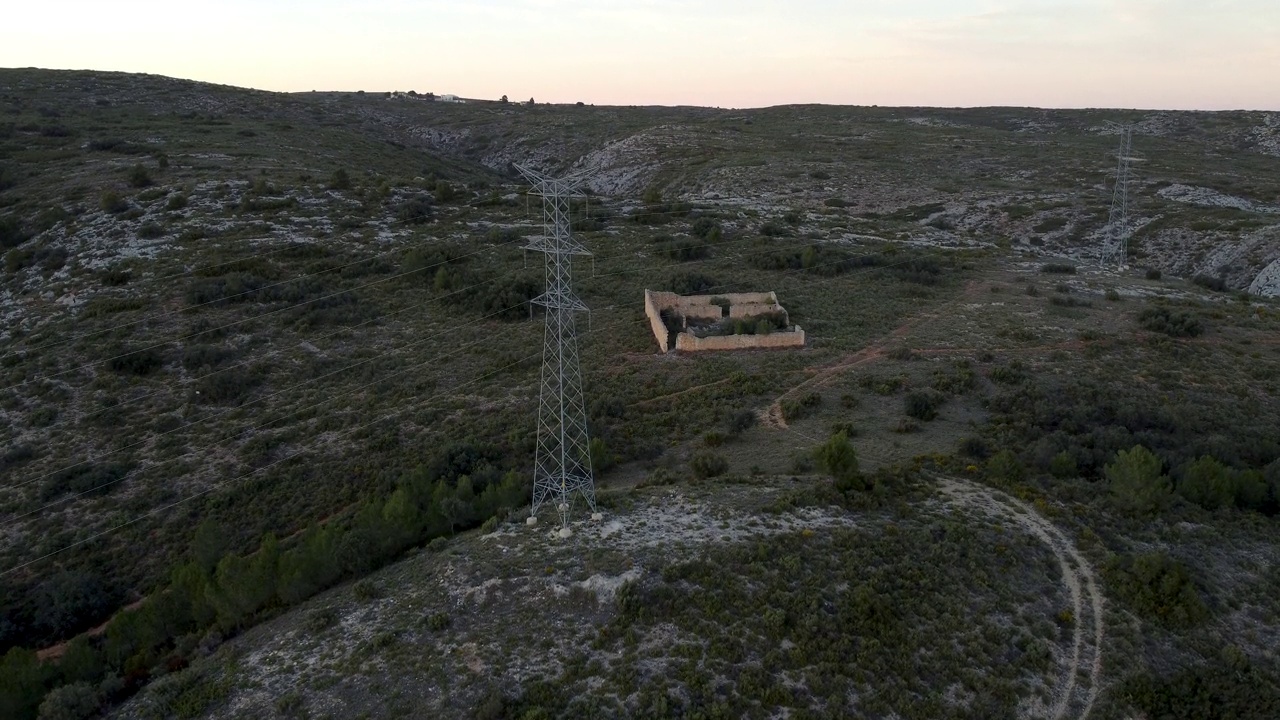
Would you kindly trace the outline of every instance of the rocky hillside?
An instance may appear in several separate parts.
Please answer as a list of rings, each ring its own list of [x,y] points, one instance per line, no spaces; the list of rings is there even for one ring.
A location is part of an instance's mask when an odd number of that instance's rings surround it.
[[[268,93],[150,76],[0,69],[0,717],[549,717],[599,716],[814,717],[1159,717],[1202,700],[1234,717],[1275,717],[1280,479],[1280,347],[1276,345],[1280,283],[1280,122],[1275,114],[791,106],[753,110],[446,103],[376,93]],[[520,248],[542,229],[539,207],[510,167],[516,161],[556,172],[590,170],[590,193],[572,205],[573,230],[595,255],[575,265],[575,287],[593,312],[579,322],[593,461],[606,517],[562,543],[525,524],[539,389],[541,267]],[[660,356],[641,308],[644,289],[705,294],[773,290],[809,343],[796,351]],[[1112,121],[1135,126],[1128,270],[1099,266],[1119,144]]]

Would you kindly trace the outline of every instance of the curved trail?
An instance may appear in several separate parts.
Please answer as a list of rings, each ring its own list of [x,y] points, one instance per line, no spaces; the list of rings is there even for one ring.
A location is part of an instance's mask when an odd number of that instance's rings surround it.
[[[1074,616],[1072,646],[1060,680],[1054,688],[1050,706],[1030,709],[1030,716],[1061,720],[1072,718],[1083,720],[1088,717],[1100,692],[1102,669],[1102,647],[1105,635],[1103,612],[1103,596],[1099,590],[1094,569],[1068,536],[1026,503],[1000,491],[956,478],[935,475],[942,493],[954,503],[967,505],[987,514],[1012,522],[1038,538],[1049,547],[1057,559],[1071,598]]]
[[[962,293],[955,298],[931,310],[907,319],[904,323],[866,347],[839,360],[835,364],[820,368],[815,368],[812,375],[789,389],[776,398],[760,416],[763,425],[786,430],[787,424],[782,416],[781,405],[782,400],[805,388],[815,385],[820,385],[852,368],[878,360],[885,356],[887,347],[891,342],[905,338],[919,324],[938,318],[945,309],[975,297],[982,286],[981,281],[969,280]]]

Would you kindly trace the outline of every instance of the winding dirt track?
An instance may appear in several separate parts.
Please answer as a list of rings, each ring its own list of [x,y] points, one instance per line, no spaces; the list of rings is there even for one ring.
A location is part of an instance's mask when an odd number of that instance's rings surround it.
[[[975,297],[983,286],[980,281],[970,280],[961,295],[928,312],[922,313],[908,319],[901,325],[861,350],[843,358],[834,364],[826,367],[814,369],[812,375],[789,389],[777,398],[761,415],[761,421],[766,426],[781,429],[788,428],[781,410],[781,401],[805,388],[821,385],[853,368],[876,361],[885,356],[887,347],[891,343],[904,338],[921,323],[940,317],[945,309]]]
[[[1038,538],[1049,547],[1057,559],[1071,598],[1074,617],[1071,649],[1067,654],[1060,680],[1054,688],[1050,705],[1030,708],[1029,716],[1054,720],[1073,718],[1084,720],[1088,717],[1100,692],[1102,676],[1102,647],[1105,635],[1103,611],[1104,600],[1097,583],[1094,569],[1078,550],[1070,538],[1026,503],[1000,491],[956,478],[933,476],[939,483],[941,492],[953,503],[967,506],[1015,524]]]

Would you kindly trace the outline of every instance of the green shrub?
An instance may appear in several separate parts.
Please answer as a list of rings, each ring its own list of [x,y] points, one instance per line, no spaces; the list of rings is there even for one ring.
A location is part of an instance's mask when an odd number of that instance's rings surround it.
[[[1062,479],[1068,479],[1076,477],[1079,475],[1077,464],[1074,458],[1070,453],[1063,451],[1055,455],[1050,462],[1049,471],[1055,478]]]
[[[1075,308],[1088,308],[1092,307],[1092,303],[1088,301],[1071,296],[1055,295],[1049,299],[1051,305],[1060,307]]]
[[[785,421],[794,422],[810,414],[820,406],[822,401],[822,397],[813,391],[799,398],[783,400],[781,404],[782,415]]]
[[[438,180],[435,184],[433,191],[434,199],[440,203],[447,203],[452,201],[458,197],[460,193],[452,184],[445,180]]]
[[[617,461],[616,457],[609,451],[604,440],[599,437],[594,437],[590,439],[589,448],[589,454],[593,470],[598,473],[602,473],[610,469],[616,465]]]
[[[910,417],[927,422],[936,418],[939,410],[946,400],[941,394],[931,391],[919,391],[908,393],[904,399],[904,411]]]
[[[1067,218],[1057,217],[1050,217],[1039,223],[1033,227],[1033,231],[1039,233],[1048,233],[1065,227],[1068,223]],[[1069,272],[1075,272],[1074,268]]]
[[[141,188],[150,186],[153,182],[149,173],[145,167],[140,164],[136,164],[130,168],[127,177],[128,181],[134,188]]]
[[[704,294],[713,288],[719,287],[717,281],[712,278],[700,273],[689,272],[673,276],[666,285],[670,291],[682,295]]]
[[[1148,718],[1198,718],[1230,720],[1272,720],[1280,716],[1280,676],[1273,668],[1263,669],[1253,664],[1236,648],[1229,646],[1223,649],[1222,657],[1193,667],[1180,669],[1169,675],[1147,673],[1131,676],[1119,687],[1118,696],[1139,710],[1138,716]]]
[[[103,192],[100,198],[100,205],[101,209],[110,214],[117,215],[129,210],[129,203],[118,193],[112,190],[108,190]]]
[[[720,222],[714,218],[704,216],[696,219],[692,224],[691,229],[694,235],[700,238],[714,242],[720,239],[723,233],[723,229]]]
[[[695,477],[699,479],[707,479],[723,475],[729,468],[728,461],[722,456],[715,453],[703,452],[695,455],[690,461],[690,467]]]
[[[356,582],[352,587],[353,596],[358,600],[367,601],[380,598],[383,594],[381,590],[371,581],[366,578]]]
[[[186,195],[178,193],[170,196],[166,204],[166,209],[169,211],[175,211],[180,210],[186,207],[188,203],[188,199]]]
[[[703,259],[710,257],[710,248],[700,243],[695,239],[691,238],[660,240],[655,249],[658,254],[669,259],[684,262]]]
[[[1202,274],[1198,274],[1192,277],[1192,282],[1197,285],[1213,291],[1221,292],[1226,290],[1226,284],[1224,279],[1220,277],[1214,277]]]
[[[85,319],[142,309],[148,306],[148,301],[143,298],[100,297],[90,300],[85,304],[82,315]]]
[[[38,231],[45,231],[74,217],[66,209],[59,205],[47,208],[39,213],[34,220],[34,225]],[[0,242],[0,247],[4,244]]]
[[[1141,326],[1149,331],[1162,333],[1174,337],[1195,337],[1201,335],[1204,329],[1198,318],[1186,311],[1172,311],[1164,307],[1150,307],[1145,309],[1139,314],[1138,321]]]
[[[1026,370],[1025,366],[1019,361],[1015,360],[1006,366],[999,366],[992,368],[989,374],[991,380],[995,382],[1006,384],[1018,384],[1024,382],[1029,378],[1029,374]]]
[[[728,432],[732,435],[737,435],[742,433],[754,426],[757,421],[757,416],[752,410],[741,410],[734,413],[728,420]]]
[[[155,239],[164,236],[166,231],[163,226],[153,222],[149,222],[143,224],[138,231],[138,237],[144,239]]]
[[[984,460],[991,456],[992,452],[986,441],[978,437],[971,437],[963,439],[959,446],[959,452],[964,456],[978,460]]]
[[[78,682],[56,688],[49,693],[41,704],[39,710],[38,720],[83,720],[97,714],[100,704],[97,689],[87,682]]]
[[[1209,617],[1209,611],[1197,592],[1187,567],[1160,552],[1134,556],[1128,555],[1118,556],[1109,561],[1104,572],[1114,594],[1130,606],[1141,616],[1166,627],[1185,628],[1201,623]]]
[[[5,272],[14,273],[26,267],[34,265],[35,261],[35,252],[30,249],[24,249],[16,248],[6,253],[4,259]]]
[[[207,376],[196,384],[196,399],[203,403],[230,405],[240,405],[261,381],[259,377],[241,369],[233,368]]]
[[[1145,278],[1149,280],[1158,280],[1162,279],[1162,273],[1160,269],[1154,268],[1148,268],[1145,272]]]
[[[1006,449],[998,452],[989,459],[986,464],[986,473],[988,477],[1010,483],[1022,482],[1026,477],[1026,469],[1012,451]]]
[[[305,624],[309,632],[316,633],[320,632],[336,625],[339,619],[337,612],[332,608],[325,607],[311,611],[307,616]]]
[[[129,142],[119,138],[104,138],[91,140],[88,144],[88,149],[92,151],[108,151],[123,154],[145,154],[146,148],[141,145]]]
[[[792,231],[784,226],[780,225],[774,221],[767,221],[760,227],[760,234],[765,237],[787,237],[792,235]]]
[[[1040,268],[1042,273],[1061,274],[1076,274],[1077,268],[1072,265],[1064,263],[1047,263]]]
[[[217,368],[227,360],[234,357],[235,353],[228,349],[210,345],[191,345],[183,349],[181,360],[182,367],[189,372],[205,373]]]
[[[396,207],[394,211],[394,218],[398,222],[415,225],[430,222],[434,217],[434,207],[432,199],[424,194],[403,199]]]
[[[350,189],[352,185],[350,177],[345,169],[339,167],[331,176],[328,185],[328,189],[341,190],[346,190]]]
[[[31,237],[31,233],[27,233],[17,218],[11,215],[0,217],[0,249],[14,248],[23,243]]]
[[[163,365],[163,357],[154,349],[149,348],[116,355],[109,359],[106,366],[114,372],[143,376],[153,373]]]
[[[850,439],[858,437],[861,433],[854,423],[847,421],[839,421],[832,424],[831,429],[831,434],[843,434]]]
[[[1179,495],[1209,511],[1232,505],[1236,499],[1235,475],[1233,471],[1211,456],[1203,456],[1185,466],[1176,488]]]
[[[1115,460],[1106,466],[1104,470],[1113,503],[1122,510],[1135,514],[1149,514],[1167,507],[1172,496],[1172,487],[1168,477],[1163,474],[1161,460],[1143,446],[1137,445],[1128,450],[1117,453]]]
[[[838,432],[830,437],[827,442],[815,449],[815,459],[820,469],[832,478],[836,488],[842,492],[866,490],[868,485],[859,469],[858,458],[848,435],[843,432]]]

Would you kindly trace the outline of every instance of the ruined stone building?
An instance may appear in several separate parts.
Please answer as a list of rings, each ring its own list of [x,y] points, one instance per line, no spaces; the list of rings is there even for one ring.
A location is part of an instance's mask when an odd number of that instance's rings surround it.
[[[806,341],[804,331],[798,326],[791,325],[786,310],[779,304],[775,293],[732,293],[713,295],[681,296],[674,293],[646,291],[644,296],[646,313],[659,346],[664,353],[674,350],[696,352],[700,351],[803,347]]]

